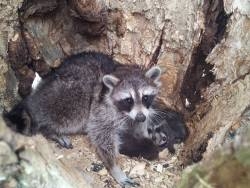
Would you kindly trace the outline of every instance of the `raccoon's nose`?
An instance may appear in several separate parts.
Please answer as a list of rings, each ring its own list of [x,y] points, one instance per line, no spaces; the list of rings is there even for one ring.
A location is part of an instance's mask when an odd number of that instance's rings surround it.
[[[182,142],[181,138],[175,138],[176,143],[181,143]]]
[[[142,113],[138,113],[135,118],[136,121],[140,122],[144,122],[146,120],[146,116]]]
[[[152,140],[155,141],[156,140],[156,136],[152,136]]]

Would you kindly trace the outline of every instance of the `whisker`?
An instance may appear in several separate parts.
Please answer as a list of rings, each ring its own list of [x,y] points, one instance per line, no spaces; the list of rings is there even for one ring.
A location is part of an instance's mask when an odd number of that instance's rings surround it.
[[[172,112],[170,111],[163,111],[158,109],[154,109],[155,112],[163,115],[164,116],[166,116],[170,118],[172,118],[176,115]]]

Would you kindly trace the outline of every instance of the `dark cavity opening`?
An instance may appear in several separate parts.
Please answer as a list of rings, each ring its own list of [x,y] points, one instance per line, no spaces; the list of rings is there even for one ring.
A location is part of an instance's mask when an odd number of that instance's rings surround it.
[[[224,9],[223,0],[210,0],[205,2],[203,9],[204,13],[206,17],[205,26],[205,30],[202,35],[202,38],[200,43],[194,50],[191,58],[191,62],[185,74],[181,89],[181,99],[183,104],[188,111],[194,111],[196,105],[203,101],[202,90],[208,87],[211,83],[215,81],[215,77],[212,72],[213,65],[206,63],[205,59],[206,59],[209,53],[210,53],[217,43],[219,43],[224,36],[228,19],[231,14],[227,15]]]

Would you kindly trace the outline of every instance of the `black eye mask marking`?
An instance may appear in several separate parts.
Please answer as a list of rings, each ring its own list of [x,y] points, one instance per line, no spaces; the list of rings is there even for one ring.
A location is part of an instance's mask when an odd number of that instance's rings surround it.
[[[147,130],[149,134],[152,134],[152,129],[148,128]]]
[[[143,95],[142,98],[142,102],[145,107],[148,108],[150,107],[155,97],[155,95]]]
[[[124,111],[128,112],[131,111],[132,108],[134,104],[134,101],[132,97],[128,97],[128,98],[123,99],[119,101],[115,102],[115,104],[120,111]]]
[[[159,133],[161,130],[161,128],[159,127],[155,129],[155,132]]]

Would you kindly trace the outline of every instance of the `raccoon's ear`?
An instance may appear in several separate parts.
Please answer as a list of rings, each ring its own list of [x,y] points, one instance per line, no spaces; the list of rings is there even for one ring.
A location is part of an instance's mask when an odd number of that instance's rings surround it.
[[[103,83],[110,89],[112,89],[117,85],[120,80],[116,77],[112,75],[104,75],[103,79]]]
[[[160,85],[159,79],[161,75],[161,70],[159,66],[154,66],[150,68],[145,74],[146,77],[151,79],[153,80],[155,84]]]

